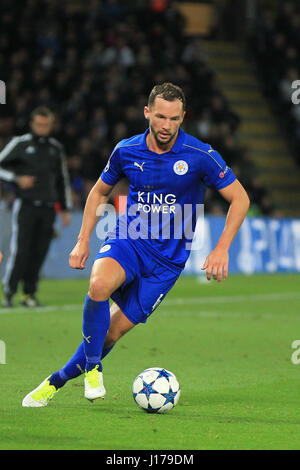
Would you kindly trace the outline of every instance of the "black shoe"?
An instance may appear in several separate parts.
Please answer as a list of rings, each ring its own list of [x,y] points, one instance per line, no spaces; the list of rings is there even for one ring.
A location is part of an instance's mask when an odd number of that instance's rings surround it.
[[[40,306],[40,304],[34,295],[24,295],[22,301],[21,300],[21,305],[25,307],[30,307],[32,308]]]
[[[4,297],[2,303],[2,307],[7,308],[11,308],[13,307],[13,303],[12,300],[13,296],[8,294],[4,294]]]

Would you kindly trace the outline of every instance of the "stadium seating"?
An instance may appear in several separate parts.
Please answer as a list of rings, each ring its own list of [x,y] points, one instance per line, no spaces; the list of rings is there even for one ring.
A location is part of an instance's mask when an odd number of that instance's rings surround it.
[[[65,2],[45,1],[45,8],[41,9],[37,0],[26,0],[20,6],[8,1],[3,2],[0,33],[0,51],[5,58],[4,79],[9,84],[8,103],[5,108],[5,116],[0,119],[0,149],[4,146],[11,137],[28,131],[28,114],[37,105],[48,105],[58,114],[56,136],[65,145],[72,184],[74,207],[81,211],[89,190],[101,172],[113,147],[122,138],[145,131],[143,111],[149,91],[156,82],[172,81],[183,87],[187,96],[188,106],[184,129],[197,137],[212,144],[234,169],[249,193],[253,204],[252,208],[255,214],[273,215],[277,211],[256,176],[256,167],[249,155],[249,148],[238,143],[237,132],[241,125],[240,115],[231,109],[230,102],[224,95],[217,84],[214,68],[209,64],[209,53],[197,36],[190,37],[185,34],[185,17],[172,4],[158,7],[155,2],[125,2],[91,0],[85,3],[73,0]],[[224,214],[227,206],[220,197],[208,191],[205,210],[212,214]],[[12,198],[9,185],[2,183],[4,200],[9,204]],[[122,193],[127,192],[124,183],[116,189]]]
[[[270,153],[270,163],[273,167],[277,167],[277,175],[272,181],[274,185],[278,184],[277,197],[290,207],[284,215],[295,215],[299,216],[300,194],[299,190],[300,172],[300,105],[292,102],[292,95],[295,91],[291,84],[300,77],[300,63],[299,59],[300,49],[300,9],[297,1],[279,2],[269,2],[265,8],[261,6],[256,23],[248,39],[248,48],[249,56],[254,60],[256,73],[260,81],[260,86],[277,123],[278,135],[284,138],[285,142],[283,146],[276,146],[265,151]]]

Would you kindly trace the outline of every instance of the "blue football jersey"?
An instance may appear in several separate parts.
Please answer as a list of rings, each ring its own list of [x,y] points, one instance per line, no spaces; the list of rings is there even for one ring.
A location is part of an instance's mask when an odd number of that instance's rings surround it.
[[[231,184],[235,179],[233,172],[226,164],[218,152],[211,148],[209,144],[202,142],[180,129],[175,143],[169,152],[158,154],[148,149],[146,139],[149,129],[145,133],[123,140],[115,147],[101,176],[102,180],[109,185],[115,185],[122,177],[127,177],[129,184],[126,213],[118,218],[116,227],[113,233],[107,235],[111,238],[129,238],[140,250],[149,252],[169,268],[182,269],[189,255],[198,214],[203,203],[206,188],[211,187],[219,190]]]

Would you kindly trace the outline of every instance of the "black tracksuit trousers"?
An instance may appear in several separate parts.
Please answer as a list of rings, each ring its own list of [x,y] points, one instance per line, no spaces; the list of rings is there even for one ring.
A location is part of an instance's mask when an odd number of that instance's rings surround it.
[[[7,261],[3,282],[4,292],[8,295],[13,295],[17,290],[20,281],[23,281],[23,294],[34,295],[37,290],[40,271],[48,251],[53,234],[53,226],[55,219],[55,211],[54,207],[36,205],[32,202],[16,199],[14,203],[12,214],[12,233],[9,257]]]

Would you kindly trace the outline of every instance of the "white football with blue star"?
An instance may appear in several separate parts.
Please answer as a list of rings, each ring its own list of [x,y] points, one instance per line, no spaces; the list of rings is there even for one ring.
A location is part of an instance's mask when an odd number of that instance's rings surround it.
[[[157,367],[153,367],[145,370],[138,375],[133,382],[132,391],[134,399],[138,406],[147,412],[152,413],[165,413],[171,410],[178,402],[180,395],[180,388],[179,383],[175,375],[171,372],[163,368]]]

